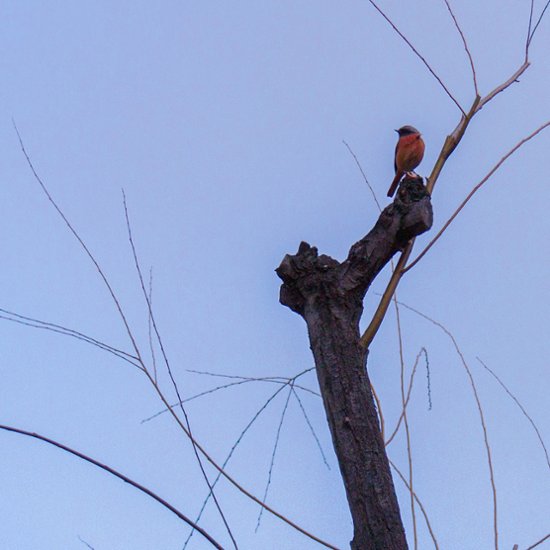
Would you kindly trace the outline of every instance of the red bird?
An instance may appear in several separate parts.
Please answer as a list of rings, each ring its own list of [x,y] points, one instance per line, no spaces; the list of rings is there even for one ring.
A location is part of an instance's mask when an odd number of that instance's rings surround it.
[[[388,198],[393,196],[402,177],[408,172],[412,171],[419,165],[423,158],[425,145],[418,130],[411,126],[407,125],[397,130],[399,137],[396,147],[394,164],[395,172],[395,176],[389,189],[387,194]]]

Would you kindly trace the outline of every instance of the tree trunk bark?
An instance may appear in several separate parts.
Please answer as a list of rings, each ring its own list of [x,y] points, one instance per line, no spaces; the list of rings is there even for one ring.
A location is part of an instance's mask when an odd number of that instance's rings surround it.
[[[430,198],[423,185],[421,178],[409,178],[403,182],[394,202],[384,209],[372,230],[362,239],[352,246],[346,260],[341,263],[324,254],[319,256],[316,248],[302,242],[296,255],[286,255],[276,272],[283,281],[280,292],[280,302],[302,316],[306,322],[321,392],[334,447],[345,487],[354,527],[354,535],[350,545],[353,550],[407,550],[405,534],[366,368],[367,351],[360,344],[359,322],[363,309],[363,299],[372,281],[397,251],[402,250],[409,240],[429,229],[432,223],[432,211]]]

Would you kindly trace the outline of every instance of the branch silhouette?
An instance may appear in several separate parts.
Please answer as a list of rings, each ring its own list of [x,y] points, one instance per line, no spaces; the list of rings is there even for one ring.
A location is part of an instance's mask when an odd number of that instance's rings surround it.
[[[240,484],[219,465],[206,450],[194,437],[170,405],[162,390],[155,380],[155,376],[147,367],[120,302],[104,271],[97,260],[55,200],[38,174],[26,149],[20,133],[14,121],[13,122],[14,128],[18,138],[21,149],[34,178],[37,182],[49,201],[92,262],[105,285],[115,305],[117,311],[123,323],[135,353],[136,362],[142,367],[141,369],[151,384],[155,392],[172,417],[181,429],[191,441],[195,449],[202,454],[210,464],[238,490],[247,497],[261,506],[287,524],[307,537],[328,548],[336,548],[301,527],[296,523],[263,502]],[[161,339],[157,335],[157,338],[166,363],[167,357]],[[142,277],[140,281],[146,300],[150,300]],[[150,319],[155,330],[154,318]],[[150,315],[152,309],[148,307]]]
[[[57,441],[37,433],[1,424],[0,429],[2,430],[15,433],[39,440],[43,442],[56,447],[81,459],[103,470],[127,483],[155,500],[197,531],[210,542],[211,545],[218,549],[223,550],[223,548],[212,536],[175,507],[149,489],[107,465],[96,460],[87,455]]]

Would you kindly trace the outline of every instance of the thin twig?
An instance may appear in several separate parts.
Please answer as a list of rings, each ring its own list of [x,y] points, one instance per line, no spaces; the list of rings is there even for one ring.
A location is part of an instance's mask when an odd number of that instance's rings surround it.
[[[147,290],[145,286],[144,280],[138,257],[136,247],[133,238],[126,198],[124,190],[122,190],[123,203],[128,237],[136,270],[139,280],[142,292],[146,302],[148,310],[148,318],[153,327],[169,377],[178,399],[179,407],[183,415],[187,429],[187,433],[193,449],[201,473],[212,495],[213,500],[235,549],[239,548],[221,506],[213,490],[212,486],[205,469],[194,439],[188,415],[183,405],[183,401],[180,394],[179,387],[176,381],[159,331],[157,325]],[[149,379],[156,385],[156,373],[154,378],[148,375]]]
[[[532,545],[525,549],[527,550],[531,550],[538,546],[550,538],[550,533]]]
[[[78,540],[88,547],[89,550],[95,550],[93,546],[92,546],[79,535],[77,535]]]
[[[133,355],[101,341],[73,329],[57,324],[26,316],[1,308],[0,307],[0,312],[10,316],[16,317],[23,320],[58,329],[70,336],[74,336],[87,341],[92,344],[100,346],[107,351],[111,351],[137,361],[137,357]]]
[[[231,375],[206,371],[202,371],[191,369],[186,369],[187,372],[208,376],[232,379],[244,380],[252,382],[258,381],[259,382],[266,382],[282,384],[286,384],[290,381],[294,381],[298,378],[307,373],[315,370],[315,367],[311,367],[302,371],[298,374],[292,377],[273,376],[265,377],[248,377],[240,375]],[[320,397],[319,393],[307,387],[294,383],[294,387],[316,396]]]
[[[286,382],[272,394],[254,415],[244,428],[231,448],[222,465],[222,470],[226,467],[234,453],[246,434],[261,414],[275,398],[287,386],[291,385],[295,395],[300,403],[300,400],[295,390],[297,387],[295,383],[296,379],[311,371],[312,367],[299,373],[291,378],[286,379]],[[196,518],[195,522],[199,521],[211,496],[209,493],[203,502]],[[202,374],[221,377],[234,378],[236,376],[224,375],[207,372],[193,371]],[[219,471],[212,484],[215,487],[224,471]],[[193,534],[192,529],[185,542],[183,549],[185,550]],[[237,378],[244,378],[243,382],[258,381],[265,381],[261,379],[256,379],[241,377]],[[313,539],[330,548],[335,548],[315,538]],[[307,420],[307,415],[304,408],[302,409]],[[317,436],[311,426],[312,433]],[[320,447],[321,453],[324,455],[322,448]],[[319,393],[314,395],[320,397]],[[330,468],[327,463],[327,467]]]
[[[407,455],[409,470],[409,487],[411,512],[413,527],[413,537],[415,550],[418,548],[418,543],[417,530],[413,482],[413,464],[411,446],[411,441],[407,415],[406,411],[407,401],[405,394],[405,390],[404,377],[405,367],[402,332],[401,327],[399,306],[395,292],[393,298],[395,308],[397,329],[399,348],[400,370],[400,384],[402,404],[402,416],[405,428],[407,449]],[[412,379],[411,386],[412,388]]]
[[[320,441],[310,420],[308,416],[302,401],[296,391],[294,386],[292,384],[291,389],[293,394],[297,401],[302,412],[303,416],[316,443],[322,457],[322,459],[328,470],[331,470],[330,466],[328,462]]]
[[[9,315],[4,315],[0,314],[0,318],[14,323],[38,329],[45,330],[74,338],[94,346],[115,356],[127,362],[140,370],[143,370],[142,366],[138,363],[132,360],[136,358],[129,354],[77,331],[58,325],[23,316],[9,311]],[[0,311],[7,311],[1,309]]]
[[[538,428],[532,418],[512,392],[508,388],[502,381],[496,373],[491,369],[478,357],[476,358],[480,363],[497,381],[506,392],[512,399],[520,409],[525,417],[526,417],[532,426],[540,442],[544,452],[549,469],[550,469],[550,460],[547,448],[540,432]]]
[[[356,164],[358,167],[362,175],[365,182],[370,190],[377,207],[380,213],[382,209],[375,192],[368,179],[356,155],[347,142],[343,139],[343,143],[346,147],[354,159]]]
[[[475,112],[477,113],[479,111],[497,95],[506,90],[510,86],[518,81],[519,77],[525,72],[530,65],[530,62],[526,59],[524,62],[506,81],[499,85],[480,100]]]
[[[445,223],[438,233],[432,239],[413,261],[402,270],[402,274],[404,274],[417,264],[420,260],[443,234],[448,227],[474,195],[491,177],[502,165],[506,160],[516,152],[519,148],[538,134],[550,125],[550,121],[548,121],[518,143],[509,151],[499,161],[487,174],[470,192]]]
[[[530,42],[532,25],[534,8],[534,0],[530,0],[530,10],[528,24],[528,28],[526,40],[525,45],[525,58],[527,61],[529,50],[529,44]]]
[[[532,40],[536,31],[542,20],[544,16],[546,11],[550,4],[550,0],[548,0],[543,9],[540,16],[537,21],[532,31],[531,32],[526,45],[526,56],[527,58],[529,48]]]
[[[405,412],[409,402],[413,386],[414,378],[417,368],[419,361],[420,357],[424,352],[427,362],[427,354],[426,350],[423,346],[418,353],[416,357],[410,377],[409,382],[405,404],[403,405],[401,413],[395,428],[389,438],[385,442],[385,446],[389,445],[395,437],[399,430],[402,421],[404,417]]]
[[[432,411],[431,385],[430,368],[430,364],[428,354],[426,349],[422,348],[424,351],[425,356],[426,374],[427,395],[428,399],[428,411]]]
[[[182,403],[187,403],[196,399],[216,392],[220,390],[226,389],[230,387],[236,386],[255,381],[257,380],[241,380],[217,386],[208,390],[203,391],[183,399]],[[142,419],[140,423],[143,424],[148,422],[168,412],[170,410],[166,408],[144,419]],[[179,403],[175,403],[170,405],[171,409],[178,407]]]
[[[262,501],[251,493],[241,485],[215,461],[200,443],[194,438],[194,442],[197,448],[216,470],[236,488],[247,497],[263,507],[272,514],[287,524],[311,539],[326,547],[334,550],[338,550],[336,547],[314,535],[298,525],[291,520]],[[188,437],[192,437],[178,415],[174,412],[163,393],[161,392],[159,387],[153,384],[153,386],[159,397],[174,419],[185,433]],[[152,383],[153,381],[148,371],[144,371]]]
[[[320,398],[320,394],[304,386],[295,383],[296,379],[306,373],[311,371],[314,367],[304,371],[293,377],[288,378],[280,377],[262,377],[258,378],[208,373],[200,373],[213,376],[232,379],[237,379],[237,381],[217,386],[208,390],[203,391],[184,399],[183,404],[193,400],[215,392],[224,389],[252,382],[258,382],[273,383],[285,386],[292,382],[295,389],[299,389]],[[169,408],[166,408],[142,420],[141,424],[148,422],[169,411]],[[178,407],[178,403],[170,404],[170,408]],[[198,371],[188,371],[191,372],[200,372]]]
[[[467,374],[478,409],[484,440],[490,477],[490,482],[492,491],[493,507],[493,522],[495,550],[498,550],[498,536],[497,495],[491,452],[483,409],[481,403],[473,376],[462,352],[454,336],[444,325],[416,309],[406,304],[398,302],[404,307],[430,322],[438,327],[450,338]]]
[[[257,377],[240,375],[232,375],[224,373],[217,373],[209,371],[203,371],[195,369],[185,369],[187,372],[200,375],[219,378],[234,379],[252,381],[264,381],[268,380],[273,381],[281,381],[285,382],[290,378],[281,376]],[[307,370],[312,370],[315,368],[313,367]]]
[[[373,0],[368,0],[372,6],[376,9],[402,39],[416,55],[421,60],[428,70],[437,81],[449,97],[457,106],[464,116],[467,116],[464,110],[441,79],[435,72],[427,61],[414,46],[397,27],[393,22],[381,9]]]
[[[204,371],[193,369],[185,369],[185,371],[190,373],[213,377],[233,379],[248,380],[254,380],[254,377],[247,377],[240,375],[231,375],[223,373],[216,373],[208,371]]]
[[[223,550],[223,548],[212,536],[177,509],[162,498],[151,491],[151,490],[110,467],[76,450],[54,440],[36,433],[5,425],[0,425],[0,429],[34,438],[56,447],[98,467],[141,491],[155,500],[169,510],[186,523],[191,526],[207,539],[216,548]]]
[[[121,305],[105,273],[92,253],[52,196],[44,183],[36,171],[24,145],[22,138],[16,125],[14,120],[12,120],[13,125],[18,138],[21,149],[28,165],[36,181],[37,181],[48,200],[57,212],[95,267],[107,289],[114,303],[120,317],[125,327],[139,362],[142,363],[141,356],[139,349]]]
[[[471,121],[479,109],[479,105],[481,101],[481,98],[478,94],[474,99],[466,116],[463,115],[455,128],[446,138],[430,174],[426,182],[426,189],[429,194],[432,195],[436,183],[448,159],[460,143]]]
[[[439,546],[431,525],[429,518],[425,509],[416,492],[412,491],[412,493],[423,515],[429,532],[433,542],[436,550],[439,550]],[[407,481],[405,477],[393,462],[389,458],[389,462],[392,468],[394,469],[409,491],[411,491],[411,488]]]
[[[235,442],[232,446],[222,465],[222,469],[226,467],[234,453],[246,434],[261,414],[275,398],[286,386],[286,385],[277,389],[266,401],[254,415],[241,432]],[[202,504],[198,514],[195,519],[195,523],[199,522],[206,507],[211,497],[211,493],[209,492]],[[184,544],[183,549],[185,550],[192,536],[194,531],[191,530]],[[217,475],[213,481],[212,486],[215,487],[219,480],[222,474],[218,471]]]
[[[24,146],[22,139],[14,122],[13,122],[23,154],[32,173],[50,202],[77,240],[96,268],[108,290],[127,331],[138,360],[159,398],[168,409],[174,419],[189,438],[194,437],[188,431],[186,427],[178,416],[171,408],[165,396],[146,368],[133,335],[119,301],[104,272],[97,261],[52,197],[37,173]],[[241,485],[231,476],[221,468],[200,444],[193,438],[193,442],[206,459],[239,491],[287,524],[311,539],[328,548],[337,550],[337,548],[317,537],[261,501]],[[161,350],[164,354],[162,344],[160,344]]]
[[[399,259],[377,308],[367,328],[361,337],[360,343],[364,348],[368,349],[384,318],[390,303],[393,295],[401,277],[402,271],[411,253],[414,242],[412,239],[406,246]]]
[[[156,357],[152,335],[152,323],[151,316],[149,313],[148,318],[148,338],[154,375],[154,379],[156,383],[158,382],[157,373]],[[153,300],[153,271],[151,266],[149,273],[149,300],[152,308]]]
[[[36,171],[23,143],[22,138],[14,121],[13,123],[14,127],[18,137],[21,149],[34,176],[48,199],[65,223],[71,232],[94,265],[107,288],[122,320],[135,351],[137,360],[160,396],[162,392],[147,370],[129,324],[118,299],[103,270],[96,259],[75,229],[51,195]],[[153,317],[149,299],[144,284],[142,275],[137,260],[137,256],[133,244],[126,206],[126,202],[124,201],[126,215],[131,244],[140,279],[140,284],[145,295],[154,328],[171,378],[177,393],[178,389],[172,374],[162,343]],[[182,406],[182,408],[188,428],[186,432],[191,441],[196,454],[199,465],[208,486],[209,482],[196,448],[195,439],[192,437],[188,420]],[[235,547],[237,546],[230,529],[222,512],[218,505],[219,512],[231,538]],[[181,399],[178,393],[178,398],[181,403]]]
[[[460,26],[448,0],[444,0],[448,11],[452,18],[455,26],[462,40],[466,53],[468,57],[472,73],[473,82],[476,96],[479,94],[477,82],[477,78],[473,58],[470,51],[464,34]]]
[[[281,415],[277,430],[269,466],[268,477],[265,488],[264,494],[262,499],[265,503],[267,499],[268,493],[271,483],[272,476],[276,454],[284,421],[292,393],[292,385],[291,383],[288,393]],[[259,529],[264,509],[262,506],[258,516],[255,532]]]
[[[294,384],[293,387],[316,397],[321,397],[320,393],[298,384]],[[267,380],[265,381],[269,382],[272,380]]]
[[[381,402],[373,384],[371,381],[370,385],[371,391],[375,400],[380,424],[380,430],[382,438],[384,441],[385,433],[385,420],[382,407]]]
[[[217,392],[217,391],[241,385],[246,383],[255,382],[275,382],[270,380],[252,379],[248,379],[246,380],[240,380],[232,382],[217,386],[213,388],[197,393],[190,397],[183,399],[182,403],[186,403],[201,397]],[[172,408],[176,407],[180,404],[178,403],[172,405]]]

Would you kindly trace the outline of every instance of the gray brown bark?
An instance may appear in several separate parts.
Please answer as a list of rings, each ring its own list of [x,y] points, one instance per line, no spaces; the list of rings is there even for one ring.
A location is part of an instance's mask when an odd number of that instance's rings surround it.
[[[318,249],[302,242],[296,255],[286,255],[276,272],[283,281],[280,291],[280,302],[302,316],[306,322],[327,418],[346,491],[354,527],[354,534],[351,546],[353,550],[405,550],[407,546],[405,534],[366,368],[367,351],[360,344],[359,322],[363,309],[363,299],[372,281],[396,252],[402,249],[410,239],[429,229],[432,223],[432,211],[430,198],[423,185],[420,177],[403,181],[395,201],[384,209],[372,230],[351,247],[347,259],[341,263],[325,255],[318,255]]]

